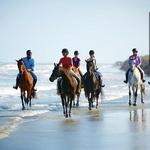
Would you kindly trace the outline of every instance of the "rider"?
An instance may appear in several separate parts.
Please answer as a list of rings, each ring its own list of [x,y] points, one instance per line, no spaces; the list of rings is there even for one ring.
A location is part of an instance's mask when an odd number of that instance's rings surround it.
[[[94,72],[96,77],[99,81],[103,88],[104,87],[106,86],[102,84],[102,80],[103,82],[102,78],[102,74],[98,71],[97,72],[98,69],[96,65],[96,59],[94,55],[95,54],[94,50],[90,50],[89,52],[90,58],[87,59],[87,61],[92,61],[94,65]]]
[[[141,60],[140,56],[137,54],[139,52],[135,49],[137,48],[134,48],[132,49],[133,55],[130,56],[128,61],[129,67],[134,59],[135,60],[136,66],[140,72],[141,76],[141,80],[144,82],[145,82],[144,77],[144,72],[141,67],[140,67],[142,63]],[[130,68],[129,68],[126,73],[126,80],[123,82],[126,83],[128,82],[128,74],[130,70]]]
[[[33,80],[33,89],[36,90],[34,88],[37,81],[37,77],[34,73],[34,68],[35,64],[34,63],[34,59],[32,58],[32,54],[31,50],[27,50],[26,53],[27,56],[23,58],[23,61],[25,65],[27,70],[29,71],[32,76]],[[12,87],[15,89],[18,89],[19,84],[19,80],[20,74],[19,72],[16,79],[16,85]]]
[[[79,52],[77,51],[78,50],[74,51],[74,57],[72,58],[73,66],[78,69],[79,73],[81,76],[82,78],[83,75],[79,67],[80,65],[80,61],[81,61],[79,57],[77,56],[79,56]]]
[[[62,48],[62,54],[63,56],[60,60],[58,64],[59,65],[63,64],[62,65],[63,68],[68,70],[71,75],[76,79],[78,83],[77,88],[77,94],[79,91],[80,80],[78,76],[73,72],[72,67],[73,66],[71,57],[68,57],[69,52],[68,49],[64,48],[63,50]]]

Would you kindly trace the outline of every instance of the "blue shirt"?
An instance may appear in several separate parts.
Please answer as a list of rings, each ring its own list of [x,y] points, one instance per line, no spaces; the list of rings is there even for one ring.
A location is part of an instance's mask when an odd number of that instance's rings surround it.
[[[32,58],[28,59],[30,58],[25,57],[24,56],[23,61],[27,69],[31,69],[31,71],[34,71],[35,64],[34,63],[34,59]]]

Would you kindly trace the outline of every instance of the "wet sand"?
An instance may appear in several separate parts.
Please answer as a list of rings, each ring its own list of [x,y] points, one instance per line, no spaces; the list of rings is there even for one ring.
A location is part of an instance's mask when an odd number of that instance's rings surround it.
[[[72,118],[66,119],[62,116],[62,111],[57,112],[49,112],[39,116],[35,116],[27,119],[14,131],[6,138],[0,140],[0,150],[37,150],[98,150],[102,149],[103,150],[149,150],[150,146],[150,141],[149,143],[150,135],[150,108],[148,104],[141,105],[140,103],[137,107],[128,107],[127,104],[116,103],[114,104],[103,104],[98,110],[94,109],[92,111],[88,111],[87,107],[76,109],[75,107],[72,111]]]

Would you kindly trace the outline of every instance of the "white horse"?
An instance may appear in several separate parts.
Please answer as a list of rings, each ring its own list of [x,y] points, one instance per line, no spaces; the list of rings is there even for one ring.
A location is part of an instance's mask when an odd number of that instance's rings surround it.
[[[141,79],[141,75],[139,70],[136,66],[134,60],[130,66],[130,70],[128,75],[128,79],[129,93],[129,105],[130,105],[132,104],[131,101],[131,95],[133,95],[133,102],[133,106],[136,106],[136,102],[137,98],[138,90],[140,87],[141,99],[141,103],[144,103],[143,99],[144,101],[145,90],[145,86]]]

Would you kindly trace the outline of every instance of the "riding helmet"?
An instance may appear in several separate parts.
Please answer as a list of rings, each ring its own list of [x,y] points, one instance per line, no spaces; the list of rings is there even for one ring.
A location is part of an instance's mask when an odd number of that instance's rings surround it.
[[[68,56],[69,52],[67,48],[63,48],[65,49],[62,49],[62,53],[66,53]]]
[[[27,50],[26,53],[26,54],[31,53],[32,53],[31,50]]]
[[[133,47],[132,52],[136,52],[137,53],[138,52],[135,47],[134,49]]]
[[[94,53],[94,50],[90,50],[89,53],[89,55],[94,55],[95,51]]]
[[[74,51],[74,55],[79,55],[79,53],[76,49],[76,51]]]

